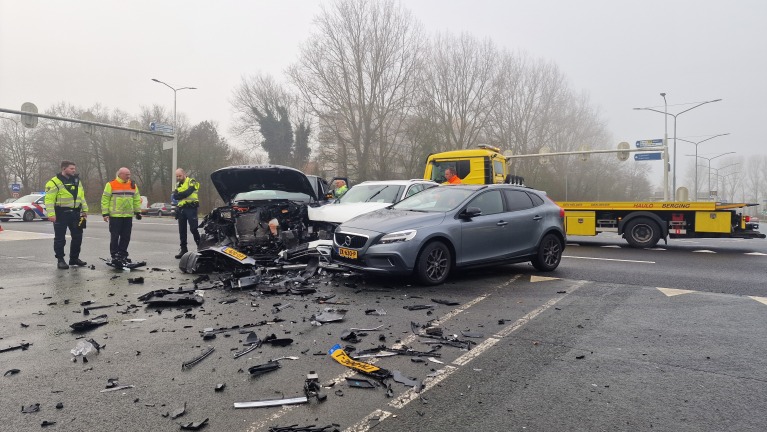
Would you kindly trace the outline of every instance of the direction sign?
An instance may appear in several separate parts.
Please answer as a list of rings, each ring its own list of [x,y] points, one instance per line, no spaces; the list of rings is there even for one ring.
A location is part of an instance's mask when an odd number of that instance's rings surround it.
[[[166,125],[154,122],[149,123],[149,130],[151,131],[169,134],[174,134],[173,127],[169,125]]]
[[[640,140],[636,141],[635,146],[638,148],[652,147],[663,146],[663,139],[655,139],[651,140]]]
[[[21,190],[21,184],[16,183],[12,183],[14,184],[11,184],[11,191],[14,192],[20,192]]]
[[[639,153],[634,155],[634,160],[637,161],[662,160],[662,153],[658,152],[656,153]]]

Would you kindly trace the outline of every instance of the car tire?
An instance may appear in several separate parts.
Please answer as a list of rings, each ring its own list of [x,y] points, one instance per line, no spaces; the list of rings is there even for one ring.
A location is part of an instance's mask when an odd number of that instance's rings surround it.
[[[26,210],[28,211],[25,211],[22,218],[24,222],[29,222],[33,221],[35,217],[35,213],[31,210]]]
[[[641,217],[639,218],[633,219],[627,223],[624,232],[624,236],[629,245],[636,248],[652,248],[657,244],[660,238],[660,228],[656,222],[648,218]]]
[[[539,271],[548,272],[555,270],[558,266],[560,264],[563,251],[562,240],[554,234],[548,233],[550,234],[545,235],[541,241],[537,252],[535,256],[531,261],[532,265]]]
[[[450,272],[452,265],[452,259],[450,250],[442,241],[434,241],[427,244],[421,251],[417,259],[415,269],[416,276],[420,282],[426,285],[438,285],[444,282],[447,278]]]

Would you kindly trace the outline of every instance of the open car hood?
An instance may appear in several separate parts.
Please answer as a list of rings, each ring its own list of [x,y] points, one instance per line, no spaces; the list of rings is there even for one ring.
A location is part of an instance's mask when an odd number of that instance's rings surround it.
[[[255,190],[277,190],[294,193],[303,193],[317,200],[315,193],[310,182],[304,173],[296,169],[279,165],[242,165],[223,168],[211,173],[211,179],[214,186],[223,200],[228,204],[239,193]]]

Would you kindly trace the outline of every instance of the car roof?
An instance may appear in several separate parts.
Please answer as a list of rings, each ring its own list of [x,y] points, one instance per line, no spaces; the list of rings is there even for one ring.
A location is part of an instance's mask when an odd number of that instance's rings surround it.
[[[408,180],[377,180],[365,181],[358,184],[359,185],[409,185],[415,183],[419,183],[438,184],[432,180],[420,179],[410,179]]]
[[[441,187],[459,188],[466,189],[476,190],[486,188],[500,188],[509,189],[524,190],[534,192],[538,192],[547,195],[544,191],[539,190],[526,186],[510,184],[503,183],[501,184],[479,185],[473,184],[445,185],[441,185]]]

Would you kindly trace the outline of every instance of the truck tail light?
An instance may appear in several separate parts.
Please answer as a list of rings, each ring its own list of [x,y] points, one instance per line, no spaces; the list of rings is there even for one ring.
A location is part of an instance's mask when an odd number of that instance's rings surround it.
[[[745,222],[750,222],[751,218],[750,216],[745,216],[744,218]]]

